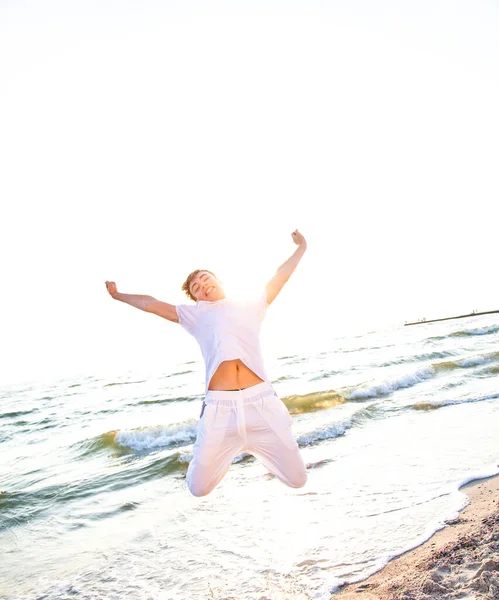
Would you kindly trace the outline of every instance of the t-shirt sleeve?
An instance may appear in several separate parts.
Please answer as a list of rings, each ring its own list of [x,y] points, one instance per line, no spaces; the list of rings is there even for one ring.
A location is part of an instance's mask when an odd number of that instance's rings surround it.
[[[265,287],[257,298],[255,304],[256,309],[258,317],[262,322],[266,314],[267,309],[269,305],[267,299],[267,295]]]
[[[187,331],[193,335],[195,331],[197,323],[197,305],[178,305],[175,307],[178,316],[180,325]]]

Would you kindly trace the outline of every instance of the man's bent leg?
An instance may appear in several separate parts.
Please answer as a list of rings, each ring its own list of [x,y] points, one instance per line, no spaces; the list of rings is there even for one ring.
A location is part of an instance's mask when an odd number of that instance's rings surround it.
[[[298,488],[302,487],[306,484],[307,478],[306,468],[298,447],[291,449],[284,445],[279,438],[275,437],[273,440],[267,439],[265,443],[256,444],[247,450],[261,461],[267,469],[283,483],[288,486],[294,488]]]
[[[226,473],[232,461],[237,455],[242,453],[242,448],[236,450],[232,447],[222,448],[215,454],[208,451],[199,450],[198,452],[194,451],[194,456],[189,465],[186,477],[187,486],[192,495],[199,497],[209,494],[217,485],[222,479]]]
[[[253,411],[252,425],[248,433],[248,440],[247,451],[257,457],[273,475],[289,487],[298,488],[303,487],[307,480],[306,468],[297,443],[291,429],[292,420],[286,408],[280,399],[276,396],[267,398],[263,406],[258,409],[259,416]]]
[[[215,405],[208,405],[199,424],[197,437],[193,451],[194,455],[187,472],[186,481],[189,491],[195,496],[199,497],[209,494],[224,477],[233,459],[243,451],[243,441],[228,428],[228,410],[221,406],[219,411]]]

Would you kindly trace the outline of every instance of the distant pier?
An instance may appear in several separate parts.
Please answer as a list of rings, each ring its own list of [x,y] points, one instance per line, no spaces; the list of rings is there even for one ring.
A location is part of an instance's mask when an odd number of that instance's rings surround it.
[[[499,310],[493,310],[489,311],[479,312],[474,312],[467,314],[443,318],[428,320],[425,319],[409,323],[407,322],[403,325],[405,326],[422,324],[448,320],[464,318],[470,317],[490,314],[499,313]]]

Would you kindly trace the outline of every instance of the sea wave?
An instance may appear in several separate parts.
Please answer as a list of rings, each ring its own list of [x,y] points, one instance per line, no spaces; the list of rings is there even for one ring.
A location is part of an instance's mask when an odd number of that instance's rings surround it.
[[[149,399],[145,399],[132,403],[135,404],[141,405],[160,404],[164,404],[176,402],[188,402],[197,400],[198,401],[203,397],[199,395],[195,395],[191,396],[171,397],[172,398],[165,397],[153,398]]]
[[[178,376],[194,373],[196,371],[192,369],[183,369],[185,370],[178,371],[171,373],[167,373],[158,378],[160,379],[167,379]],[[194,364],[194,361],[184,364]]]
[[[167,376],[168,377],[173,377],[187,374],[194,373],[194,371],[189,369],[187,370],[185,370],[172,373]]]
[[[379,383],[375,383],[367,387],[356,388],[345,395],[348,400],[360,400],[389,395],[398,389],[408,388],[433,377],[435,373],[435,369],[431,365],[422,368],[412,373],[408,373],[390,380],[386,380]]]
[[[112,492],[139,484],[148,481],[161,478],[174,472],[181,472],[186,470],[186,462],[182,457],[184,453],[174,451],[169,454],[164,453],[149,460],[140,459],[127,464],[122,468],[112,473],[101,473],[92,477],[45,486],[37,490],[31,491],[18,491],[6,489],[0,493],[0,530],[17,526],[27,522],[31,522],[42,515],[48,510],[53,510],[55,505],[61,505],[76,499],[96,495],[102,492]]]
[[[402,356],[394,360],[385,361],[378,363],[373,362],[368,365],[372,368],[380,368],[387,367],[409,363],[418,363],[431,361],[436,359],[440,359],[455,356],[455,352],[449,351],[432,351],[434,352],[429,352],[418,354]]]
[[[375,405],[372,404],[357,411],[351,416],[345,419],[329,423],[302,433],[295,438],[300,448],[312,445],[318,442],[336,438],[344,435],[346,431],[366,420],[373,417],[377,411]],[[187,465],[192,459],[192,448],[179,450],[176,459],[179,465]],[[233,464],[252,458],[252,455],[245,452],[235,457],[232,461]]]
[[[85,455],[108,450],[124,454],[131,452],[144,452],[192,445],[195,441],[197,433],[197,420],[191,419],[183,422],[167,425],[161,425],[120,430],[112,430],[75,445],[81,454]],[[292,415],[327,409],[345,402],[345,398],[336,391],[317,392],[302,396],[293,396],[285,397],[284,401]],[[366,416],[370,414],[371,405],[360,410],[347,420],[331,423],[301,435],[298,439],[299,445],[308,445],[317,441],[336,437],[341,435],[355,423],[360,415]],[[184,453],[181,457],[190,456]]]
[[[34,413],[38,410],[37,408],[33,408],[29,410],[23,410],[13,411],[7,412],[0,414],[0,419],[5,418],[11,418],[25,415]]]
[[[115,437],[118,432],[117,430],[112,430],[107,432],[106,432],[92,438],[77,442],[72,445],[72,449],[76,451],[81,456],[91,455],[104,450],[112,449],[117,450],[118,446],[115,441]]]
[[[469,397],[456,399],[423,401],[409,405],[408,408],[411,408],[415,410],[427,411],[434,410],[447,406],[461,404],[482,402],[485,401],[499,398],[499,393],[495,394],[477,397]]]
[[[483,365],[488,363],[497,361],[499,358],[499,351],[482,355],[473,356],[451,361],[436,362],[421,368],[413,372],[377,383],[348,390],[343,394],[347,400],[360,400],[390,395],[397,390],[414,386],[425,380],[430,379],[437,374],[458,369],[465,369]]]
[[[105,383],[103,387],[110,387],[124,385],[138,384],[142,383],[146,383],[146,380],[140,380],[136,381],[125,381],[111,382],[106,384]]]
[[[492,326],[478,328],[468,329],[455,331],[443,336],[433,336],[428,338],[428,340],[435,340],[440,341],[449,338],[459,337],[478,336],[492,334],[499,332],[499,325],[490,325]]]
[[[135,450],[150,450],[175,444],[192,444],[196,437],[196,423],[192,422],[185,423],[161,428],[146,428],[135,430],[117,432],[115,438],[117,444],[126,446]],[[350,417],[339,421],[335,421],[301,434],[296,438],[299,446],[306,446],[323,440],[335,438],[341,436],[349,429],[367,418],[372,418],[376,410],[376,406],[372,404],[357,411]],[[192,455],[188,450],[181,450],[179,456],[179,462],[189,462]],[[323,392],[326,396],[332,392]],[[240,458],[234,462],[239,462]]]
[[[499,360],[499,351],[467,357],[452,361],[444,361],[439,363],[435,363],[432,365],[436,371],[445,371],[457,369],[468,368],[482,365]]]
[[[309,379],[311,381],[315,381],[323,379],[325,379],[341,374],[341,371],[336,371],[332,370],[334,371],[323,371]]]
[[[495,325],[487,327],[465,330],[455,332],[449,335],[452,337],[458,337],[467,336],[484,335],[491,334],[495,333],[499,331],[499,325]]]
[[[112,430],[98,435],[93,438],[78,442],[72,446],[81,456],[89,455],[103,451],[109,450],[123,454],[133,451],[141,452],[172,447],[179,445],[185,445],[193,443],[196,437],[197,420],[189,420],[184,422],[168,425],[160,425],[119,430]]]
[[[345,402],[346,400],[344,396],[335,390],[325,390],[302,395],[291,395],[281,398],[291,414],[299,414],[317,411],[327,409]]]
[[[372,419],[379,411],[376,404],[370,404],[357,411],[349,417],[344,419],[326,424],[307,432],[300,434],[296,439],[300,447],[308,446],[318,442],[343,436],[347,430],[369,419]]]
[[[344,435],[346,431],[352,427],[353,423],[351,419],[346,419],[346,420],[338,422],[322,427],[310,432],[308,432],[297,437],[296,440],[299,446],[302,447],[311,445],[317,442],[329,439],[333,439]]]
[[[295,355],[293,356],[282,357],[277,360],[287,361],[286,362],[282,362],[282,366],[286,366],[299,364],[310,360],[308,357],[304,356]]]
[[[129,430],[121,430],[116,432],[115,439],[116,444],[139,451],[150,450],[169,447],[174,445],[194,443],[197,431],[197,420],[189,420],[181,423],[164,426],[143,427]]]
[[[347,400],[360,400],[390,395],[397,390],[414,386],[425,380],[430,379],[437,374],[458,369],[466,369],[479,366],[499,360],[499,351],[490,353],[463,358],[450,361],[435,362],[419,369],[414,372],[406,374],[366,386],[361,386],[344,392],[344,395]]]

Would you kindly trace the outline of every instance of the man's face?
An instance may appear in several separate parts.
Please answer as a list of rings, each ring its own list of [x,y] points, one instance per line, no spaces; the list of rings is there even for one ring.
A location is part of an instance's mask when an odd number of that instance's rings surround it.
[[[200,272],[194,276],[190,283],[190,292],[196,299],[196,301],[216,301],[224,298],[224,291],[218,279],[210,273],[205,271]]]

